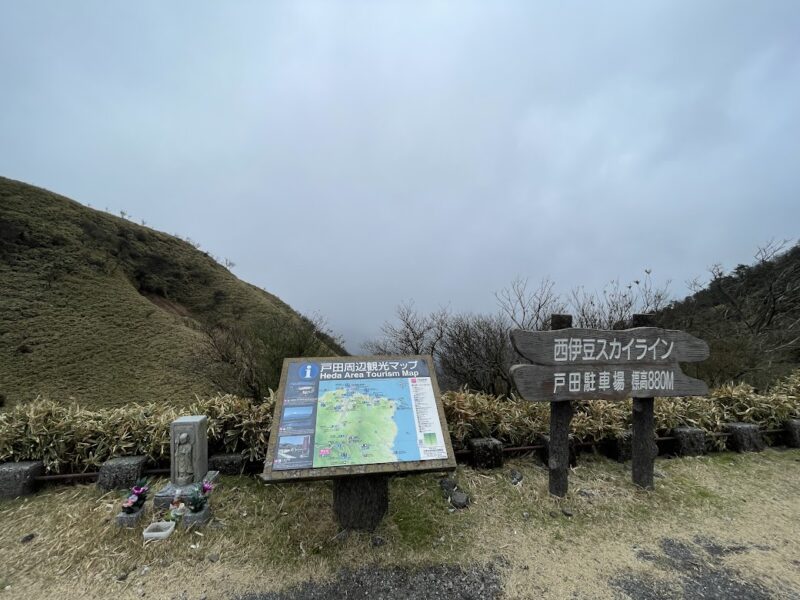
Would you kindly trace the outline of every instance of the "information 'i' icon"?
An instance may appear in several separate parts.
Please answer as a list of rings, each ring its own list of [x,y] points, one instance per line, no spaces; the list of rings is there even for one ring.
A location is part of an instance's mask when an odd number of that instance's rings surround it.
[[[319,367],[314,363],[301,363],[297,368],[297,373],[300,379],[305,380],[313,380],[318,376],[319,372]]]

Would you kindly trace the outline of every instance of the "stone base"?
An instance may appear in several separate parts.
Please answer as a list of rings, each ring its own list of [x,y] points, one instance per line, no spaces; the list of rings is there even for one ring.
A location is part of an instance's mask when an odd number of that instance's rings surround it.
[[[704,430],[698,428],[688,427],[677,427],[672,430],[672,435],[675,439],[674,449],[677,456],[699,456],[705,454],[706,444],[706,435]]]
[[[727,441],[727,447],[737,452],[759,452],[765,449],[765,444],[757,425],[746,423],[730,423],[725,425],[725,431],[730,434]]]
[[[141,520],[144,513],[144,507],[133,513],[119,512],[115,518],[115,522],[118,527],[131,528],[135,527],[139,522]]]
[[[800,419],[792,419],[784,422],[785,435],[784,437],[786,445],[790,447],[796,448],[800,447]]]
[[[153,505],[155,509],[159,510],[168,508],[177,495],[181,501],[185,502],[194,489],[196,484],[205,481],[213,482],[217,480],[219,475],[219,471],[209,471],[203,479],[195,483],[182,486],[177,486],[171,482],[155,494],[153,498]]]
[[[209,471],[217,471],[224,475],[241,475],[245,466],[244,457],[240,454],[216,454],[209,457],[208,463],[209,467]]]
[[[212,516],[212,512],[208,503],[204,507],[201,511],[194,513],[189,510],[185,513],[182,519],[182,523],[184,527],[194,527],[196,528],[204,525],[209,522]]]
[[[109,459],[101,467],[98,476],[97,484],[102,490],[107,491],[118,489],[128,489],[134,486],[142,477],[147,457],[143,456],[132,456]]]
[[[388,476],[382,475],[366,475],[338,478],[334,479],[333,500],[334,512],[339,526],[343,529],[373,531],[388,511],[389,496],[388,489]]]
[[[471,462],[473,467],[485,469],[502,468],[503,464],[503,449],[502,444],[498,439],[491,438],[473,438],[468,440],[467,445],[471,453]]]
[[[44,475],[45,469],[42,461],[24,461],[22,462],[12,462],[0,464],[0,498],[13,498],[34,493],[36,489],[36,477]]]

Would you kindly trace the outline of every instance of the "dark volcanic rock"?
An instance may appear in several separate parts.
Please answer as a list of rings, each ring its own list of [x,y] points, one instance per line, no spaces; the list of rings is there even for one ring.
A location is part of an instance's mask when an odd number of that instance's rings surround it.
[[[451,505],[455,508],[460,509],[466,508],[469,504],[469,498],[467,494],[463,492],[459,491],[455,491],[450,497],[450,501]]]
[[[457,483],[454,479],[448,478],[442,478],[439,482],[440,487],[444,493],[445,497],[448,497],[458,488]]]

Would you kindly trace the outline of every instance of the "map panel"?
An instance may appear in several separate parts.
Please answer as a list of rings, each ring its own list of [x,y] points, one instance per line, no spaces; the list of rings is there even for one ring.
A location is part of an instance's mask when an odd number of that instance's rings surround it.
[[[407,359],[373,361],[338,359],[290,362],[278,430],[279,437],[273,457],[272,470],[306,469],[448,459],[447,451],[428,365],[425,360]]]

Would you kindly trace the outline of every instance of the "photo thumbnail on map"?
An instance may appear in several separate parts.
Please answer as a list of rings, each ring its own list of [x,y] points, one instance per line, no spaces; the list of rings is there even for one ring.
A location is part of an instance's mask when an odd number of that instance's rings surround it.
[[[312,433],[315,425],[315,405],[292,405],[290,406],[285,406],[281,418],[279,432],[284,433],[292,432],[299,433],[304,432]]]
[[[279,437],[275,461],[277,464],[284,463],[289,463],[295,465],[304,464],[308,467],[312,465],[311,456],[312,448],[311,435],[287,435]],[[296,466],[292,468],[300,468]]]

